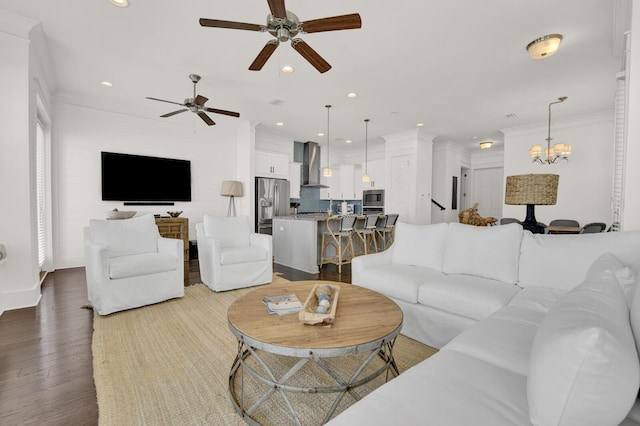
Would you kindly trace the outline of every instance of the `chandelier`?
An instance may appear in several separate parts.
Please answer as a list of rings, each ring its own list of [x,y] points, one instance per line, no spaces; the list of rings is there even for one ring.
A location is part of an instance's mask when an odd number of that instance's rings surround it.
[[[548,137],[546,138],[547,146],[544,151],[545,156],[544,160],[541,156],[542,152],[542,146],[538,144],[530,147],[529,154],[533,161],[542,164],[554,164],[561,160],[567,160],[572,151],[571,145],[558,143],[551,146],[552,139],[550,135],[551,125],[551,105],[564,102],[567,98],[566,96],[558,98],[559,101],[551,102],[548,107]]]

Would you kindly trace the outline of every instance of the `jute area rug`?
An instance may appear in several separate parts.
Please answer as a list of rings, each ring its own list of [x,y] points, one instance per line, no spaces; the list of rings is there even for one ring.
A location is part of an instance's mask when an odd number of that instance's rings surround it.
[[[226,309],[236,298],[253,289],[243,289],[217,294],[202,284],[185,287],[185,297],[154,305],[104,316],[95,315],[92,347],[94,375],[99,409],[99,422],[100,426],[123,425],[245,425],[244,419],[234,410],[229,393],[229,371],[237,352],[237,341],[227,327]],[[292,399],[303,425],[320,425],[327,409],[335,399],[335,395],[321,394],[299,394]],[[400,335],[396,341],[394,352],[397,364],[401,372],[432,355],[437,350]],[[254,416],[264,425],[285,425],[293,423],[280,396],[276,393]],[[362,397],[384,382],[384,375],[357,390]],[[354,357],[335,358],[335,363],[344,363],[347,369],[362,362]],[[356,401],[347,393],[338,407],[337,414]],[[259,396],[265,391],[256,386],[244,385],[246,398],[249,389]],[[295,359],[282,359],[280,368],[283,373],[294,363]],[[324,374],[311,368],[301,376]],[[274,275],[274,283],[284,279]],[[319,376],[319,382],[328,380]]]

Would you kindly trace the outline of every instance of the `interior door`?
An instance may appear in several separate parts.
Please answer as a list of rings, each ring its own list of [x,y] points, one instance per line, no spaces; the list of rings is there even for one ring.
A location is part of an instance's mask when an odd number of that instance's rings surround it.
[[[503,168],[493,168],[479,169],[475,170],[473,178],[473,193],[470,201],[478,203],[478,213],[483,217],[488,217],[501,218],[503,203],[502,196],[503,192],[502,188],[503,182]]]

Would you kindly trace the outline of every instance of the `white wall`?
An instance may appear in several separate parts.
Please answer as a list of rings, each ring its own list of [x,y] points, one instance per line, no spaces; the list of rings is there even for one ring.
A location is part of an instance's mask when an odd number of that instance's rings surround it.
[[[460,210],[459,202],[457,210],[452,209],[453,194],[452,193],[452,185],[453,177],[456,176],[458,180],[458,195],[459,195],[462,183],[460,173],[462,167],[470,168],[470,155],[468,151],[459,145],[452,142],[442,141],[433,144],[433,175],[432,198],[447,209],[443,210],[431,203],[432,219],[432,223],[453,222],[458,222],[458,214]]]
[[[557,204],[553,206],[536,206],[535,211],[537,221],[548,224],[551,220],[561,218],[578,220],[582,225],[591,222],[605,222],[609,227],[611,219],[611,200],[613,141],[613,112],[578,117],[564,120],[553,120],[551,131],[552,143],[566,143],[572,145],[573,152],[569,160],[552,165],[532,163],[528,153],[531,145],[546,144],[548,126],[544,125],[505,129],[504,166],[505,183],[508,175],[551,173],[560,175]],[[506,205],[503,209],[503,217],[525,218],[527,207]]]
[[[640,230],[640,167],[637,166],[640,162],[640,122],[637,118],[640,114],[640,4],[636,1],[632,8],[632,27],[637,29],[631,32],[631,47],[628,82],[629,80],[628,93],[626,164],[624,182],[624,203],[622,230]]]
[[[197,121],[195,127],[182,125],[170,120],[141,118],[65,104],[54,105],[55,121],[53,140],[57,161],[54,171],[56,178],[54,190],[57,201],[57,208],[54,217],[55,268],[75,267],[84,265],[82,229],[93,218],[104,219],[108,210],[116,208],[120,210],[135,210],[140,214],[166,214],[166,211],[183,210],[182,217],[189,218],[190,239],[195,239],[195,223],[200,222],[204,214],[227,215],[228,198],[219,196],[222,180],[242,180],[246,187],[249,182],[246,169],[239,177],[236,164],[243,159],[237,158],[237,152],[248,152],[238,149],[239,141],[249,138],[247,123],[237,119],[217,120],[216,127],[208,127]],[[101,200],[101,151],[108,151],[191,160],[192,184],[192,202],[178,202],[173,206],[124,206],[122,202],[107,202]],[[245,204],[241,203],[238,214],[248,214]]]

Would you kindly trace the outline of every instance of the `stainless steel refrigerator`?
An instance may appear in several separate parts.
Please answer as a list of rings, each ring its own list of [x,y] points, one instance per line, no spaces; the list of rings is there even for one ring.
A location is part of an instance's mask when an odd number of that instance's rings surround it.
[[[290,192],[289,181],[283,179],[263,178],[256,178],[256,200],[255,204],[256,208],[256,232],[264,234],[272,235],[272,218],[279,216],[284,216],[288,215],[290,200]]]

